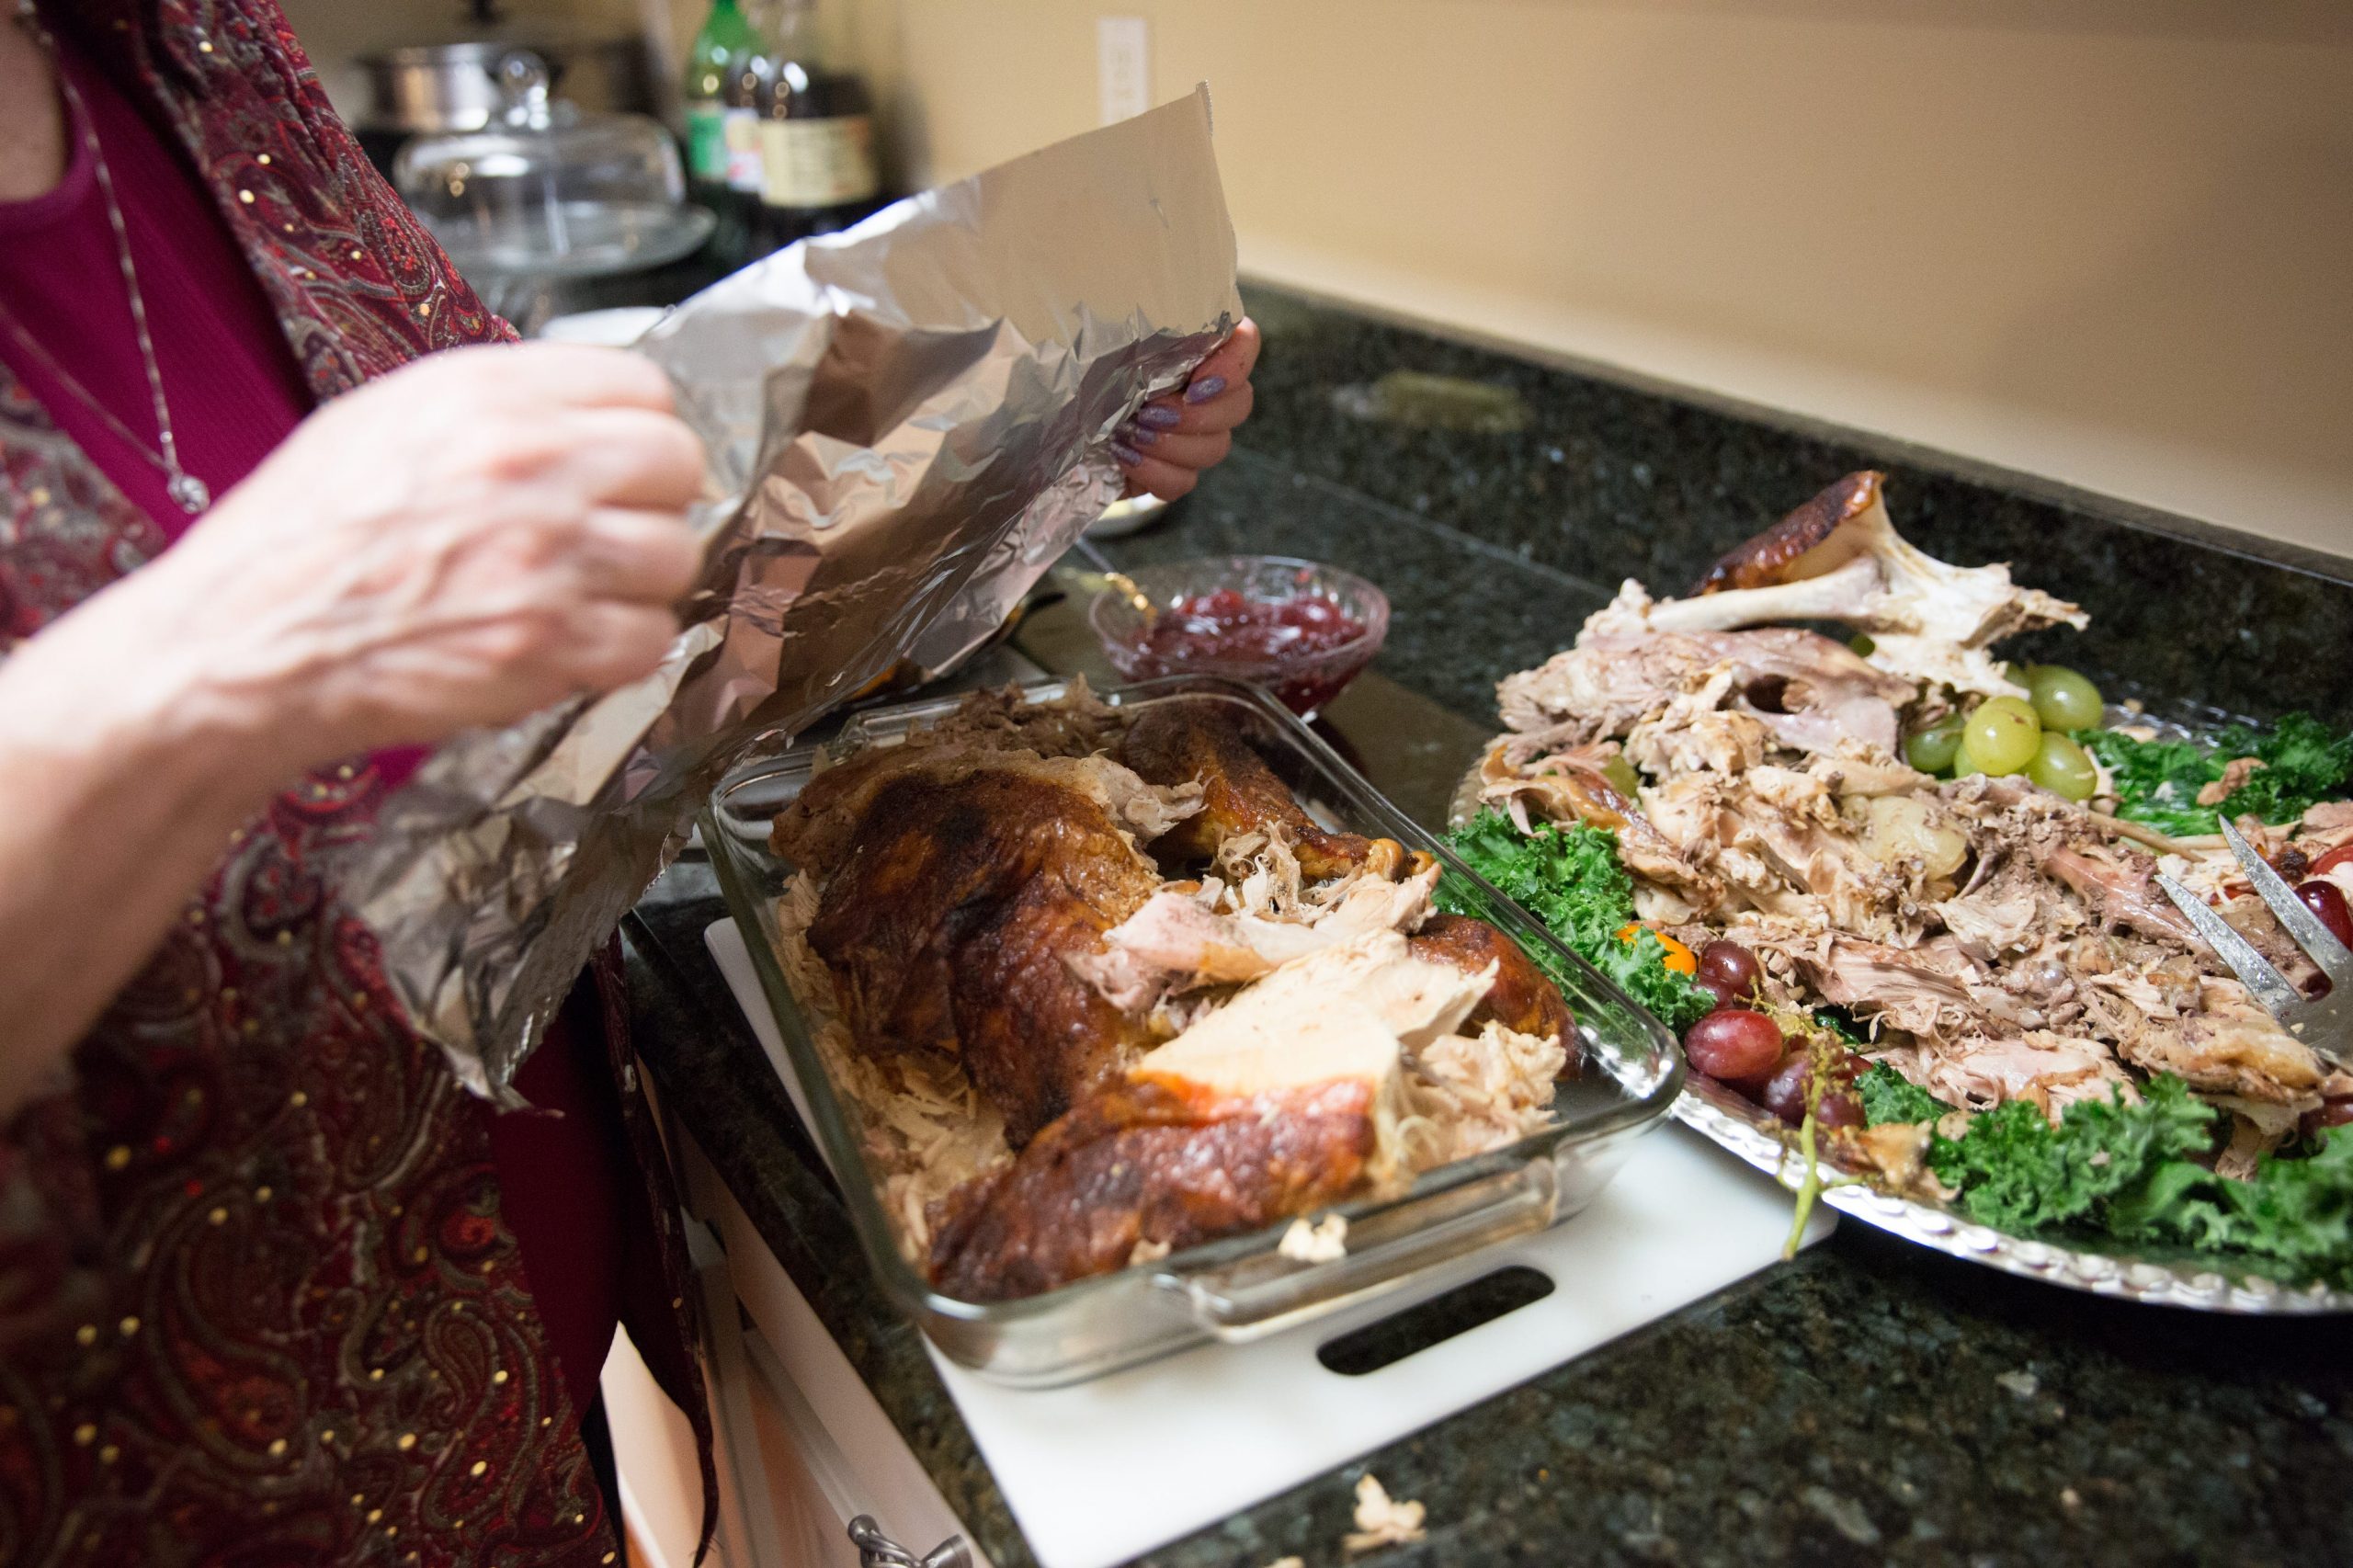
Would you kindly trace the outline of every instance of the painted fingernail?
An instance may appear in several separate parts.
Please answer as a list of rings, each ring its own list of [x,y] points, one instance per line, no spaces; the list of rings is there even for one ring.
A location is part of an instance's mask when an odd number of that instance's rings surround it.
[[[1121,428],[1119,436],[1135,448],[1149,448],[1161,439],[1161,432],[1145,426],[1131,424]]]
[[[1142,460],[1142,454],[1123,442],[1114,438],[1109,444],[1109,449],[1116,460],[1124,466],[1132,468],[1140,465]]]
[[[1163,430],[1173,428],[1181,422],[1182,411],[1164,405],[1153,404],[1140,409],[1135,420],[1139,425]]]
[[[1189,403],[1200,403],[1214,398],[1225,390],[1227,383],[1223,376],[1213,375],[1192,381],[1187,388],[1184,394],[1185,401]]]

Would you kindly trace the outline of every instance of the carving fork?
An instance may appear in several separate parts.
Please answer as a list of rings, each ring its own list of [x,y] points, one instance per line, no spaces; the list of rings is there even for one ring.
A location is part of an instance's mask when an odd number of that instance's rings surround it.
[[[2195,929],[2286,1029],[2336,1068],[2353,1072],[2353,956],[2232,824],[2223,820],[2221,830],[2257,895],[2331,983],[2330,992],[2320,999],[2307,998],[2203,899],[2171,877],[2159,872],[2154,880]]]

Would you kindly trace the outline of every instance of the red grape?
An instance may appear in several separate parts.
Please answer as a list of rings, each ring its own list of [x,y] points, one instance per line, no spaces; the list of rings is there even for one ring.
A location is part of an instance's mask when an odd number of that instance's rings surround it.
[[[2327,850],[2311,864],[2308,874],[2318,877],[2341,866],[2353,864],[2353,843]]]
[[[2349,910],[2343,893],[2332,881],[2312,879],[2302,883],[2295,890],[2300,900],[2330,931],[2339,942],[2353,949],[2353,910]]]
[[[1746,994],[1736,991],[1730,983],[1703,972],[1695,978],[1694,983],[1698,988],[1708,993],[1714,999],[1717,1009],[1744,1006],[1748,999]]]
[[[2301,1138],[2313,1139],[2325,1130],[2353,1123],[2353,1097],[2325,1100],[2320,1108],[2304,1113],[2299,1122],[2298,1131]]]
[[[1834,1091],[1824,1093],[1818,1102],[1816,1109],[1816,1124],[1823,1129],[1859,1128],[1863,1123],[1863,1112],[1859,1099],[1851,1094]]]
[[[1703,984],[1711,978],[1729,987],[1734,996],[1745,998],[1755,994],[1762,981],[1761,969],[1756,958],[1748,949],[1734,942],[1720,939],[1708,944],[1699,957],[1698,977]]]
[[[1790,1126],[1802,1123],[1805,1112],[1805,1088],[1811,1064],[1805,1053],[1794,1054],[1775,1072],[1760,1091],[1758,1099],[1765,1108]]]
[[[1779,1028],[1768,1017],[1746,1008],[1728,1007],[1711,1013],[1687,1029],[1683,1043],[1692,1064],[1713,1078],[1735,1084],[1755,1084],[1770,1074],[1782,1054],[1783,1041]]]

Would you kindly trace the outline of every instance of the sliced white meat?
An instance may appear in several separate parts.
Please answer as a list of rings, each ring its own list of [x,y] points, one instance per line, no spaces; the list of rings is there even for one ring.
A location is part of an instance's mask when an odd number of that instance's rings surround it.
[[[1130,1070],[1130,1078],[1193,1085],[1222,1096],[1246,1096],[1334,1081],[1363,1082],[1371,1088],[1378,1150],[1369,1167],[1377,1184],[1393,1178],[1410,1156],[1398,1139],[1398,1120],[1407,1110],[1403,1066],[1406,1053],[1422,1051],[1460,1028],[1493,983],[1493,972],[1476,975],[1414,957],[1404,937],[1379,931],[1299,959],[1246,988],[1174,1040],[1142,1057]]]
[[[1140,1058],[1133,1074],[1179,1076],[1236,1093],[1258,1092],[1248,1084],[1305,1081],[1279,1076],[1297,1069],[1271,1061],[1295,1053],[1289,1031],[1308,1026],[1321,1015],[1359,1014],[1384,1033],[1393,1044],[1415,1049],[1453,1031],[1471,1015],[1492,983],[1493,974],[1466,974],[1459,968],[1415,958],[1404,935],[1377,931],[1313,953],[1279,969],[1203,1017],[1179,1037]],[[1346,1040],[1348,1031],[1320,1034],[1319,1039]]]
[[[1253,981],[1289,962],[1371,932],[1415,930],[1428,912],[1440,869],[1435,863],[1399,881],[1363,872],[1352,877],[1331,904],[1311,909],[1312,923],[1219,911],[1191,893],[1165,888],[1151,896],[1136,913],[1104,935],[1102,950],[1072,955],[1065,960],[1115,1006],[1130,1013],[1149,1008],[1168,992],[1196,985]]]

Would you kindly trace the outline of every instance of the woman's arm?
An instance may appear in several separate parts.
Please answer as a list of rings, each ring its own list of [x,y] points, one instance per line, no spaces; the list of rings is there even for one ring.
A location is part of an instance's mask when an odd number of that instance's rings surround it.
[[[576,691],[608,689],[652,670],[677,629],[669,607],[689,586],[699,555],[683,518],[702,481],[700,445],[672,415],[667,381],[646,361],[611,350],[538,347],[453,351],[407,368],[321,410],[162,559],[88,599],[0,662],[0,1117],[57,1083],[66,1053],[143,960],[227,846],[227,835],[271,793],[307,765],[514,719]]]
[[[176,698],[172,671],[159,668],[148,680],[96,680],[97,671],[120,669],[114,651],[98,645],[112,617],[74,613],[21,646],[0,668],[0,1119],[62,1083],[65,1053],[136,971],[226,848],[228,836],[260,804],[275,783],[300,766],[261,736],[236,732],[220,712]]]

